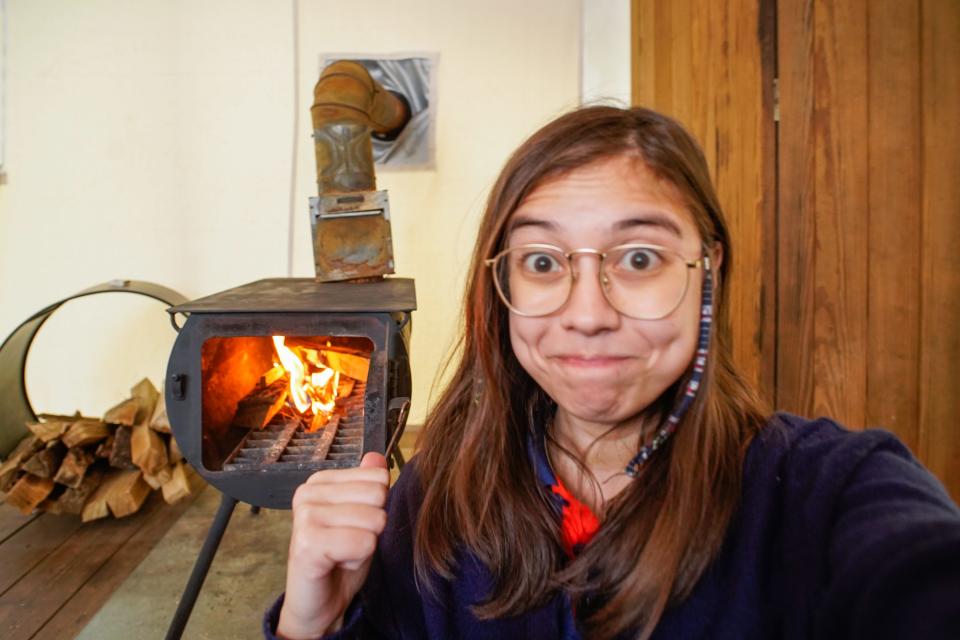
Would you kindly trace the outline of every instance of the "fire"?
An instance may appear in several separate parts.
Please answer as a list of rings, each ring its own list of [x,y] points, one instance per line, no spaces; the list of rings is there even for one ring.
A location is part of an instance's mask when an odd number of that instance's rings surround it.
[[[296,353],[285,345],[285,336],[273,336],[273,341],[280,363],[289,375],[289,384],[290,396],[297,410],[304,415],[312,414],[316,417],[328,418],[334,410],[340,376],[339,372],[322,364],[318,358],[310,358],[308,353],[308,363],[304,363]],[[315,419],[312,424],[318,424]]]

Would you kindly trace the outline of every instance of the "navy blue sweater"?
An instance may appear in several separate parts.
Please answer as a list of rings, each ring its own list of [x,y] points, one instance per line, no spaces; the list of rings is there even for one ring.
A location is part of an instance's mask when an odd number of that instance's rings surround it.
[[[720,553],[687,599],[667,610],[653,634],[654,640],[712,638],[960,638],[960,512],[941,486],[892,434],[877,430],[851,432],[828,420],[809,421],[779,413],[751,443],[745,460],[742,501]],[[366,584],[348,610],[345,627],[335,638],[524,639],[580,638],[567,595],[558,593],[545,605],[514,618],[482,621],[471,615],[470,606],[484,600],[492,583],[488,571],[473,557],[464,558],[453,581],[438,580],[441,587],[436,598],[419,592],[413,580],[413,533],[423,494],[415,465],[409,464],[390,493],[387,522]],[[283,597],[264,616],[265,637],[272,640]]]

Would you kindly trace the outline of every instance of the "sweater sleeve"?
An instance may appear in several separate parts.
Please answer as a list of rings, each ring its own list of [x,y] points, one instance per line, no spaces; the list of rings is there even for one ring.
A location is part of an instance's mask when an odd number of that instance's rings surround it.
[[[960,512],[939,482],[917,462],[894,437],[876,438],[871,450],[854,469],[834,505],[828,539],[826,582],[818,618],[818,636],[830,638],[875,639],[912,637],[930,639],[960,638]]]
[[[387,503],[387,524],[380,536],[368,577],[361,590],[346,610],[342,630],[327,636],[323,640],[344,640],[356,638],[372,639],[400,636],[399,629],[408,632],[411,628],[421,633],[423,625],[418,590],[415,586],[413,571],[413,532],[422,497],[419,477],[416,471],[414,457],[404,468],[396,484],[391,488]],[[279,640],[275,634],[284,598],[282,594],[264,614],[263,631],[266,640]]]

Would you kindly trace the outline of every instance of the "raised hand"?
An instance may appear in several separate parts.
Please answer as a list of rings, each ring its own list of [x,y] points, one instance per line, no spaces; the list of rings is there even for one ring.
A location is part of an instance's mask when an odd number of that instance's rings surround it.
[[[337,630],[342,624],[345,610],[366,579],[379,534],[385,527],[387,516],[384,508],[389,486],[389,474],[386,460],[380,453],[366,453],[358,468],[318,471],[298,488],[293,498],[293,526],[289,552],[285,596],[276,636],[290,640],[312,639]]]

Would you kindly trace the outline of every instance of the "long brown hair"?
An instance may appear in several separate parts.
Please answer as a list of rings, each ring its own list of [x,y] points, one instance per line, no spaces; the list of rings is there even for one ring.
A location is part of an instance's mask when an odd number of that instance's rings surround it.
[[[590,637],[611,638],[629,630],[648,638],[668,604],[685,598],[719,550],[739,500],[743,460],[748,442],[765,421],[763,406],[732,364],[725,282],[729,276],[732,255],[727,228],[700,147],[678,123],[642,107],[627,110],[600,106],[580,109],[556,119],[529,138],[509,159],[491,192],[480,227],[464,300],[464,324],[451,380],[426,419],[417,466],[425,491],[415,539],[416,570],[421,587],[431,588],[430,572],[449,578],[455,573],[458,549],[467,548],[492,572],[493,590],[474,610],[481,619],[515,615],[546,602],[558,589],[566,589],[576,601]],[[576,559],[565,561],[557,517],[535,475],[526,448],[532,420],[541,419],[554,405],[518,363],[509,343],[508,311],[499,299],[484,263],[504,246],[508,218],[529,193],[545,181],[594,162],[620,155],[636,157],[660,179],[672,184],[682,196],[705,243],[721,245],[724,260],[715,274],[717,282],[709,362],[697,397],[671,441],[654,455],[634,482],[609,502],[601,530]],[[659,419],[684,387],[679,379],[649,410]]]

